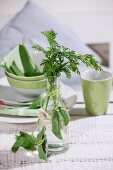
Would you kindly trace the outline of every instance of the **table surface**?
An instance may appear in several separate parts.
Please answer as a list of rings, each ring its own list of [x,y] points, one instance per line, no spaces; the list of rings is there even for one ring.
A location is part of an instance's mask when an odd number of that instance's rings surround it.
[[[0,169],[26,170],[38,169],[45,170],[51,169],[58,170],[64,170],[64,168],[67,170],[73,169],[82,170],[113,170],[113,114],[112,116],[113,110],[113,91],[111,94],[110,102],[107,114],[103,116],[91,117],[87,116],[85,109],[85,106],[83,102],[82,92],[77,90],[77,102],[70,112],[71,116],[71,119],[69,127],[69,142],[70,146],[68,151],[66,153],[55,155],[51,155],[48,160],[48,163],[41,163],[36,154],[31,154],[23,149],[21,149],[15,154],[11,152],[11,147],[15,140],[15,134],[19,133],[19,131],[24,131],[31,132],[33,124],[32,123],[28,124],[16,124],[0,123]]]

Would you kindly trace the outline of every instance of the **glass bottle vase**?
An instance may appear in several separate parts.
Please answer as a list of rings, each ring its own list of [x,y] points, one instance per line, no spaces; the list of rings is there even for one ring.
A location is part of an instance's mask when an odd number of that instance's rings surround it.
[[[48,143],[48,151],[51,152],[55,153],[59,153],[67,151],[69,147],[68,138],[68,125],[66,126],[64,125],[63,120],[59,115],[59,118],[60,130],[62,137],[62,139],[60,139],[57,137],[55,135],[52,130],[52,118],[54,113],[52,112],[55,110],[57,110],[57,108],[61,107],[65,109],[67,109],[66,108],[61,98],[61,96],[59,82],[57,79],[53,84],[49,83],[48,82],[48,87],[46,93],[46,99],[43,105],[44,110],[45,110],[48,115],[48,118],[44,120],[44,125],[46,128],[46,132]]]

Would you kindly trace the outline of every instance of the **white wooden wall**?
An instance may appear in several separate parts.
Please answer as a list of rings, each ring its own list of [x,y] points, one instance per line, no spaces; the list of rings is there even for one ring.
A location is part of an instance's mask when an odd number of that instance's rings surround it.
[[[41,6],[51,14],[57,18],[60,22],[64,24],[70,28],[77,34],[78,34],[81,39],[86,43],[103,43],[105,42],[110,43],[110,64],[113,69],[113,0],[33,0]],[[0,0],[0,28],[2,28],[5,23],[13,17],[23,6],[27,0]]]

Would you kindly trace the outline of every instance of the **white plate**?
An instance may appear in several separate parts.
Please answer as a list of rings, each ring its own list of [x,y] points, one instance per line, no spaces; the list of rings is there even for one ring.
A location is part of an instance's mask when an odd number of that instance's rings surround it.
[[[31,99],[26,97],[24,97],[15,92],[12,88],[8,86],[0,85],[0,98],[1,100],[5,100],[6,102],[10,101],[10,103],[18,104],[18,103],[22,104],[22,102],[24,102],[29,101],[27,102],[31,101]]]
[[[33,123],[37,121],[37,118],[17,118],[5,117],[1,117],[0,115],[0,122],[5,123],[9,123],[18,124],[22,124]]]
[[[22,96],[21,96],[14,91],[10,86],[6,78],[5,77],[1,79],[0,80],[0,99],[2,100],[6,100],[4,101],[9,102],[13,104],[17,104],[25,101],[29,101],[29,99]],[[32,123],[36,122],[37,118],[25,117],[27,118],[23,117],[17,117],[15,114],[15,117],[11,117],[10,114],[8,115],[0,115],[0,122],[7,123],[14,123],[18,124],[23,123]],[[1,112],[2,114],[2,111]]]

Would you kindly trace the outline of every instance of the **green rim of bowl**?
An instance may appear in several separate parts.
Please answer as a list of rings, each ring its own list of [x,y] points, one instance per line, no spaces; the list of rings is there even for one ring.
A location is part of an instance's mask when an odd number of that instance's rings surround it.
[[[5,74],[14,79],[19,80],[28,81],[32,81],[33,79],[33,81],[37,80],[41,80],[45,79],[45,76],[43,75],[36,76],[30,77],[24,77],[15,75],[6,71],[5,70]]]
[[[36,81],[37,80],[33,81],[27,81],[17,80],[12,78],[7,75],[6,76],[8,81],[11,86],[14,87],[22,89],[40,89],[48,87],[47,86],[47,79]]]

